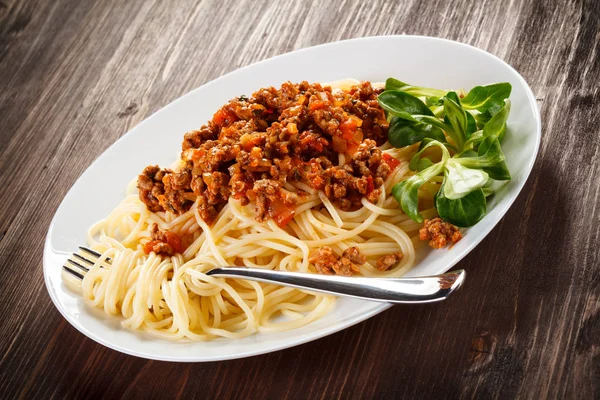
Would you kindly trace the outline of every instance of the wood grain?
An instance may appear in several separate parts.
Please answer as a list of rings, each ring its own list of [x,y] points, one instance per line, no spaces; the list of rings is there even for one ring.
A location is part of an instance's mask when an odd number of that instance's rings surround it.
[[[600,6],[597,1],[427,1],[312,1],[274,2],[245,0],[161,1],[38,1],[0,0],[0,247],[2,324],[0,328],[0,392],[4,398],[93,398],[97,397],[260,398],[600,398],[600,352],[600,169]],[[535,168],[522,194],[498,226],[460,265],[470,273],[466,287],[444,304],[397,307],[349,329],[306,345],[266,355],[221,363],[179,364],[149,361],[116,353],[89,340],[63,320],[45,292],[42,273],[42,243],[50,221],[64,194],[95,157],[144,118],[186,92],[229,71],[269,57],[303,47],[354,37],[402,33],[444,37],[480,47],[509,62],[525,77],[537,95],[543,118],[542,144]]]

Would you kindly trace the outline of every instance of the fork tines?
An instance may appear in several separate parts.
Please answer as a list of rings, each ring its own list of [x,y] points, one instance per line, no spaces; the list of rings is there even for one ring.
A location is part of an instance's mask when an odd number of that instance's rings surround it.
[[[67,263],[63,265],[63,269],[67,272],[79,279],[83,280],[85,273],[89,272],[89,267],[93,266],[101,255],[102,254],[98,252],[83,246],[79,246],[81,253],[73,253],[69,259],[67,259]],[[107,257],[106,262],[110,264],[111,259]]]

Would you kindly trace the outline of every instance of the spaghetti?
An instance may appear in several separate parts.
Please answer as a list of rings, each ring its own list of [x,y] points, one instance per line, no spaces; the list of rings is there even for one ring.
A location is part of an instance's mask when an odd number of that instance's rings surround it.
[[[365,258],[363,265],[354,265],[355,271],[363,276],[398,277],[407,272],[414,264],[415,256],[414,242],[418,241],[419,224],[403,213],[390,193],[392,187],[412,174],[408,167],[409,161],[416,151],[415,145],[397,149],[384,142],[378,149],[384,156],[398,160],[376,192],[370,188],[371,201],[365,196],[358,196],[359,204],[346,208],[334,198],[304,182],[287,180],[280,188],[296,199],[292,216],[282,224],[277,219],[265,218],[258,222],[255,201],[243,202],[231,195],[209,221],[203,216],[197,200],[182,212],[152,211],[136,190],[134,181],[127,190],[129,194],[108,217],[92,226],[88,233],[88,244],[102,255],[86,275],[80,288],[85,301],[109,314],[124,316],[123,325],[164,339],[204,341],[219,337],[240,338],[259,332],[285,331],[303,326],[327,314],[334,307],[335,297],[292,288],[243,280],[211,277],[205,273],[213,268],[234,265],[256,268],[313,273],[320,272],[310,260],[312,255],[327,247],[338,256],[350,248],[356,248]],[[145,251],[145,245],[152,240],[154,225],[159,229],[189,239],[185,251],[168,256]],[[425,209],[422,213],[427,219],[435,216],[432,199],[439,188],[439,182],[433,180],[420,188]],[[389,268],[378,268],[377,261],[390,253],[401,254],[399,261]],[[176,173],[184,168],[185,161],[181,160],[170,170]],[[340,168],[347,164],[345,156],[340,154],[337,161]],[[67,276],[62,276],[72,284],[77,284]]]

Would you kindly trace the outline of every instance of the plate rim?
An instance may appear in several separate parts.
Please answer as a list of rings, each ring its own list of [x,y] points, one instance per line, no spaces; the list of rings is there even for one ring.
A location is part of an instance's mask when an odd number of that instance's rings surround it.
[[[261,60],[223,74],[183,94],[165,105],[128,130],[116,140],[92,161],[70,187],[56,209],[49,225],[44,243],[43,260],[43,272],[46,289],[55,307],[66,320],[80,332],[90,339],[106,347],[133,356],[153,360],[175,362],[207,362],[222,361],[243,358],[265,354],[293,347],[322,338],[340,331],[364,321],[390,308],[392,304],[380,303],[375,305],[373,309],[332,327],[328,327],[307,334],[297,339],[257,350],[249,350],[223,356],[201,356],[195,355],[188,358],[164,356],[155,354],[137,351],[110,342],[97,335],[79,324],[75,318],[67,312],[58,298],[50,281],[49,274],[49,254],[51,246],[51,236],[58,212],[62,206],[65,198],[72,192],[74,187],[80,182],[90,167],[111,148],[127,137],[132,130],[149,122],[155,114],[159,113],[166,107],[175,105],[188,95],[202,88],[213,85],[215,81],[241,72],[248,68],[257,66],[275,59],[283,57],[293,53],[302,53],[313,49],[336,45],[340,43],[387,39],[413,39],[443,42],[467,48],[483,54],[496,60],[513,72],[522,85],[534,113],[536,128],[534,153],[529,163],[524,166],[526,170],[521,181],[517,183],[517,194],[502,207],[497,206],[499,211],[497,217],[490,221],[488,226],[484,228],[482,234],[473,239],[473,243],[450,262],[444,271],[448,271],[470,253],[497,225],[520,195],[532,171],[538,156],[541,140],[542,123],[540,110],[532,89],[520,73],[512,66],[497,56],[484,50],[468,44],[440,37],[417,35],[376,35],[328,42],[313,46],[304,47]]]

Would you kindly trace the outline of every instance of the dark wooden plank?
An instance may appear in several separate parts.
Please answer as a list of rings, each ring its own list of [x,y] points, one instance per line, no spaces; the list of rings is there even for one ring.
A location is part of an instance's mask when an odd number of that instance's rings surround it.
[[[3,306],[3,322],[0,331],[0,392],[7,398],[136,397],[299,398],[595,398],[599,397],[600,353],[599,193],[600,99],[600,8],[596,1],[435,1],[363,2],[354,0],[325,2],[209,1],[180,1],[176,7],[162,1],[100,2],[2,0],[0,7],[0,209],[0,302]],[[137,123],[172,100],[207,81],[242,66],[298,48],[354,37],[401,33],[439,36],[472,44],[500,56],[522,73],[537,95],[543,118],[543,139],[536,166],[521,196],[500,224],[460,265],[470,273],[466,287],[444,304],[394,308],[350,329],[296,348],[242,360],[201,364],[178,364],[148,361],[120,354],[86,339],[58,315],[43,287],[41,261],[42,243],[48,224],[66,191],[96,156]]]

